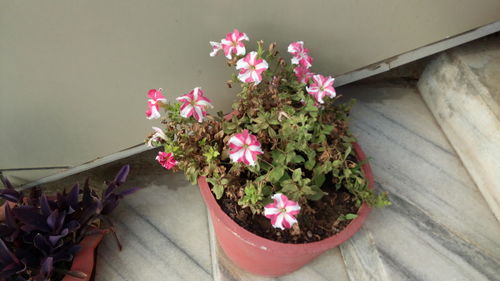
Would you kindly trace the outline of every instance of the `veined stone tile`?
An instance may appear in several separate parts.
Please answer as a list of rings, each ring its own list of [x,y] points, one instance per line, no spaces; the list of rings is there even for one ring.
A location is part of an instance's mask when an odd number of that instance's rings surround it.
[[[496,36],[487,40],[477,41],[445,52],[433,60],[426,68],[419,81],[418,86],[424,99],[461,159],[500,222],[500,78],[500,37]]]
[[[389,280],[500,280],[500,226],[478,190],[414,87],[388,86],[379,87],[373,86],[344,86],[338,92],[347,97],[354,97],[359,101],[353,110],[351,125],[352,130],[366,154],[371,158],[377,189],[388,191],[393,204],[385,209],[374,210],[362,230],[355,238],[341,247],[349,273],[365,270],[365,275],[377,280],[386,280],[384,275],[379,273],[380,267],[375,257],[379,257]],[[373,238],[373,243],[368,243],[357,236]],[[368,253],[366,255],[352,253]]]
[[[119,251],[112,236],[108,235],[98,249],[96,281],[140,280],[157,281],[164,280],[212,280],[212,268],[210,256],[210,248],[206,208],[197,187],[186,182],[182,173],[173,174],[166,172],[162,175],[144,176],[143,180],[136,178],[134,182],[148,185],[148,182],[155,181],[150,186],[124,199],[111,216],[124,249]]]
[[[393,279],[388,277],[385,267],[382,262],[379,252],[375,245],[375,242],[370,231],[361,230],[350,239],[340,246],[340,247],[347,271],[350,280],[374,280],[389,281]]]

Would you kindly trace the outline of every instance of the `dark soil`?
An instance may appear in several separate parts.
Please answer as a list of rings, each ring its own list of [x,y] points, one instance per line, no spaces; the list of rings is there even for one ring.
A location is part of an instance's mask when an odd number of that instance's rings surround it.
[[[230,216],[234,221],[247,230],[262,237],[279,242],[296,244],[312,242],[322,240],[338,233],[344,229],[351,221],[341,219],[340,217],[350,213],[357,214],[359,208],[355,203],[354,196],[343,188],[337,190],[332,186],[323,186],[322,190],[329,194],[317,201],[308,201],[306,206],[301,206],[301,213],[297,216],[298,224],[294,225],[291,229],[280,230],[273,227],[268,219],[261,214],[253,215],[249,208],[243,208],[234,201],[224,195],[218,202],[224,212]]]

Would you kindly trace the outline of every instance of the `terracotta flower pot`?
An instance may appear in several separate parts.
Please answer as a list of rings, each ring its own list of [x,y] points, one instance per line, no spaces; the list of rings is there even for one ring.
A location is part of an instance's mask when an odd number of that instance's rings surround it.
[[[240,226],[225,213],[217,202],[208,185],[205,177],[199,177],[198,182],[201,193],[205,202],[208,207],[217,239],[221,247],[229,258],[236,264],[243,269],[255,274],[267,276],[281,276],[295,271],[326,251],[339,245],[347,240],[351,237],[359,230],[366,219],[370,211],[368,205],[364,203],[358,211],[358,216],[352,220],[346,228],[339,233],[323,240],[315,242],[302,244],[290,244],[273,241],[256,235],[248,231]],[[373,174],[367,161],[362,167],[368,182],[370,189],[374,186]],[[354,143],[353,148],[360,161],[367,159],[365,155],[358,144]]]
[[[96,254],[97,248],[104,236],[106,232],[102,231],[85,237],[80,243],[81,249],[74,258],[72,265],[71,270],[74,271],[82,272],[86,274],[86,278],[82,279],[67,275],[61,281],[87,281],[94,280],[95,270]]]

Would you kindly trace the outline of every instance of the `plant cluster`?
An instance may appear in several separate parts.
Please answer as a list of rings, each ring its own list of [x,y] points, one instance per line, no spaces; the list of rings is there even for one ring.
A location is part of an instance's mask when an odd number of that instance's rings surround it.
[[[101,231],[110,232],[116,236],[111,223],[106,216],[115,209],[120,199],[129,194],[135,192],[138,188],[133,188],[120,192],[115,190],[124,183],[129,172],[129,165],[122,168],[113,181],[109,182],[100,197],[90,186],[88,178],[81,189],[78,184],[74,185],[69,192],[65,190],[54,197],[48,197],[41,191],[40,187],[36,187],[31,190],[28,196],[24,196],[23,192],[17,191],[7,179],[2,180],[6,188],[0,191],[0,197],[6,200],[4,221],[0,222],[0,279],[5,281],[38,280],[60,280],[65,274],[81,278],[85,277],[84,273],[70,270],[72,260],[80,249],[79,243],[87,235],[91,235]]]
[[[194,184],[200,176],[206,177],[217,200],[225,196],[245,208],[250,208],[254,214],[264,214],[276,228],[288,228],[296,222],[295,217],[300,209],[307,209],[309,200],[317,200],[326,194],[324,185],[333,185],[338,189],[344,187],[355,196],[358,205],[365,201],[372,206],[383,206],[389,203],[386,194],[377,194],[369,188],[359,162],[352,148],[355,138],[349,133],[347,122],[352,102],[340,103],[333,87],[334,79],[310,72],[313,60],[301,41],[291,43],[287,51],[292,55],[291,64],[280,57],[274,43],[265,48],[263,41],[257,42],[257,50],[246,54],[244,42],[249,40],[246,34],[235,30],[219,42],[211,42],[212,50],[211,57],[222,51],[230,67],[235,67],[237,71],[227,83],[231,87],[238,82],[241,88],[233,105],[233,112],[227,116],[220,112],[216,115],[209,115],[206,110],[212,105],[200,87],[178,98],[176,103],[168,103],[160,90],[150,90],[147,117],[151,119],[160,117],[159,111],[161,107],[167,112],[162,121],[166,129],[154,128],[156,132],[147,139],[148,145],[163,148],[156,159],[167,169],[183,170],[187,178]],[[302,207],[291,207],[296,203]]]

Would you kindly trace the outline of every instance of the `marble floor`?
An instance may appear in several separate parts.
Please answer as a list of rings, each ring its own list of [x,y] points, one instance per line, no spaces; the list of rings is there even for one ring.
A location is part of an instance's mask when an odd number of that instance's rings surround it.
[[[413,85],[399,82],[393,83],[345,86],[337,89],[343,96],[356,98],[358,102],[353,111],[351,126],[366,154],[370,156],[377,189],[389,192],[393,204],[387,208],[374,210],[360,232],[340,247],[329,251],[301,270],[275,280],[349,280],[353,281],[374,280],[500,280],[500,226],[462,164],[435,121]],[[107,237],[98,250],[96,281],[149,280],[271,280],[245,273],[230,262],[220,250],[211,234],[206,211],[197,187],[186,182],[181,174],[173,174],[156,167],[151,153],[124,160],[132,163],[131,185],[145,187],[145,189],[125,199],[112,216],[124,248],[120,253],[111,237]],[[119,167],[119,163],[106,167],[105,173],[112,177]]]

